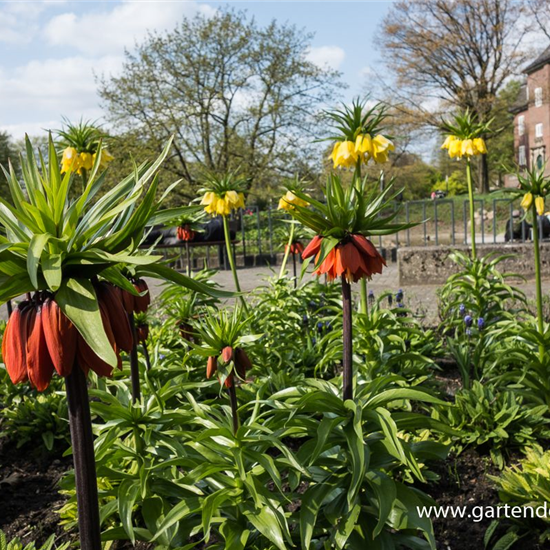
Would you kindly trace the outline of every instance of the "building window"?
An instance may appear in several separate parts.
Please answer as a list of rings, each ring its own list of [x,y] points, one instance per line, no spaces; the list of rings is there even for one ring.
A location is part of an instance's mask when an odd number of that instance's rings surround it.
[[[526,153],[525,146],[519,146],[518,153],[518,163],[521,167],[526,165]]]
[[[525,117],[522,115],[518,117],[518,132],[519,136],[523,136],[525,132]]]
[[[526,89],[526,99],[528,103],[529,100],[529,87],[527,84]]]
[[[537,123],[535,127],[535,137],[538,138],[542,138],[543,136],[543,123]]]
[[[542,154],[539,154],[536,159],[536,165],[538,170],[542,170],[542,169],[544,165],[544,159]]]
[[[537,88],[535,88],[535,107],[539,107],[542,106],[543,100],[543,91],[541,87]]]

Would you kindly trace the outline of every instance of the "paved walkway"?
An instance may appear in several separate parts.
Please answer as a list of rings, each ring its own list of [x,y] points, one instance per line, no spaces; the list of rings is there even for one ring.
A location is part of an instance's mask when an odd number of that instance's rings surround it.
[[[441,285],[428,285],[412,285],[403,287],[406,306],[418,315],[424,317],[425,324],[432,325],[438,323],[437,302],[437,290]],[[268,278],[278,273],[278,269],[272,270],[266,266],[256,268],[242,268],[238,270],[239,279],[243,293],[248,292],[260,286],[265,285]],[[367,287],[377,295],[385,291],[395,292],[399,289],[397,264],[391,262],[381,275],[375,275]],[[217,272],[213,278],[222,288],[233,291],[235,287],[231,270]],[[519,282],[515,285],[522,290],[532,300],[535,296],[535,288],[534,281]],[[543,294],[550,294],[550,279],[545,279],[543,283]],[[159,291],[159,284],[151,281],[151,290],[154,297]],[[7,319],[7,310],[4,304],[0,309],[0,319]],[[358,293],[358,285],[354,285],[354,290]]]

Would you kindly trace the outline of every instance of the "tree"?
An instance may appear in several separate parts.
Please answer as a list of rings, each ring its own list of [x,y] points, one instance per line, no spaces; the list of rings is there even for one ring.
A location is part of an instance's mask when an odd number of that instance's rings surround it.
[[[550,0],[527,0],[527,9],[534,22],[535,31],[542,32],[550,41]]]
[[[526,58],[521,46],[527,28],[523,26],[523,5],[512,0],[401,0],[393,4],[383,22],[379,43],[389,68],[396,77],[395,89],[400,90],[396,94],[401,100],[401,109],[413,114],[417,120],[432,127],[440,128],[442,114],[452,108],[474,111],[480,122],[486,122],[492,115],[498,94],[510,76],[516,73]],[[480,191],[487,192],[489,188],[487,155],[480,155]]]
[[[305,59],[312,36],[292,26],[273,23],[262,29],[244,13],[228,9],[209,17],[199,15],[191,20],[186,19],[174,30],[163,35],[151,34],[136,49],[135,53],[127,53],[121,76],[99,79],[99,92],[110,121],[117,130],[132,136],[134,143],[150,150],[160,150],[167,137],[175,133],[176,139],[167,167],[174,176],[184,179],[189,185],[185,191],[189,195],[203,171],[224,172],[237,168],[260,188],[278,174],[290,175],[294,162],[311,156],[311,148],[305,147],[316,135],[316,116],[323,104],[331,100],[339,85],[339,73],[328,68],[321,68]]]
[[[9,171],[9,161],[13,166],[15,171],[18,173],[19,167],[18,153],[13,143],[10,135],[6,132],[0,132],[0,165],[3,166],[6,171]],[[0,197],[5,198],[9,198],[9,190],[7,181],[2,170],[0,170]]]

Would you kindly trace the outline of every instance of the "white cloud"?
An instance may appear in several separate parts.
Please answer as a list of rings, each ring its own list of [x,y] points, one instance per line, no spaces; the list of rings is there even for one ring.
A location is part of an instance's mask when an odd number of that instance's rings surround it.
[[[338,70],[345,58],[345,52],[340,46],[322,46],[320,47],[315,47],[311,48],[306,57],[311,62],[321,67],[325,67],[327,66],[333,69]]]
[[[85,13],[78,15],[72,12],[67,12],[53,17],[46,25],[43,32],[45,37],[49,44],[59,46],[67,46],[88,54],[98,55],[116,52],[122,52],[123,48],[132,48],[135,42],[142,40],[148,30],[164,31],[172,28],[185,16],[192,16],[199,12],[208,14],[214,11],[209,6],[199,5],[194,0],[182,2],[133,2],[126,0],[111,9]]]
[[[42,61],[32,61],[13,70],[0,72],[0,105],[9,106],[10,111],[21,113],[21,122],[3,127],[19,137],[26,132],[31,133],[42,127],[51,128],[51,117],[58,117],[55,127],[59,127],[61,115],[75,120],[81,117],[94,119],[101,116],[94,78],[94,71],[98,73],[104,72],[109,73],[115,72],[121,67],[122,57],[108,55],[98,59],[92,59],[76,56],[60,59],[49,59]],[[32,129],[25,129],[27,122],[31,123]],[[47,121],[44,123],[34,123],[37,119]],[[28,112],[30,118],[26,122],[25,117]]]
[[[31,42],[33,38],[39,31],[40,27],[38,22],[38,18],[47,5],[40,3],[25,2],[17,3],[14,2],[3,5],[0,9],[0,43],[17,44],[23,44]]]

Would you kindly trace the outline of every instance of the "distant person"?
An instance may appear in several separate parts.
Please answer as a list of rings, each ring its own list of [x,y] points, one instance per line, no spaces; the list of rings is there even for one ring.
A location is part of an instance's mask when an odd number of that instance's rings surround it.
[[[519,210],[513,210],[512,217],[507,223],[505,233],[505,243],[514,240],[518,241],[527,240],[531,240],[531,226],[525,219],[521,221],[521,215]]]

